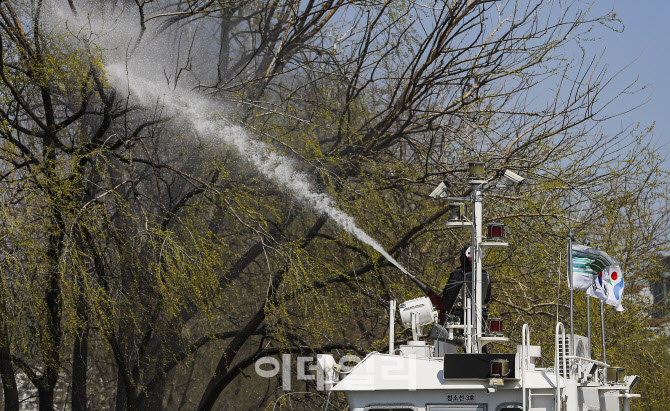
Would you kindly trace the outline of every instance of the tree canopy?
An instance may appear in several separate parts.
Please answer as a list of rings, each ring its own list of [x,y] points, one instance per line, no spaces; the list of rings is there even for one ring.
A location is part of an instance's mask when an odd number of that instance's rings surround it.
[[[293,405],[321,409],[327,397],[309,380],[285,396],[280,378],[263,379],[252,372],[257,359],[289,353],[359,353],[386,349],[388,342],[388,300],[416,298],[421,290],[360,237],[366,232],[412,273],[440,291],[470,235],[444,226],[448,205],[426,196],[441,181],[450,181],[449,195],[466,195],[467,162],[483,160],[491,177],[510,168],[528,179],[520,189],[492,191],[485,203],[487,220],[508,225],[510,248],[490,252],[485,263],[495,286],[489,311],[507,320],[511,347],[519,343],[521,325],[531,323],[533,342],[551,344],[555,319],[565,321],[569,308],[564,272],[567,231],[602,247],[618,259],[626,275],[625,313],[606,312],[606,344],[613,360],[643,377],[639,409],[663,406],[670,388],[653,369],[669,362],[666,335],[651,332],[647,320],[653,309],[645,290],[661,271],[659,255],[668,251],[668,174],[646,128],[633,126],[613,135],[602,123],[616,116],[616,95],[636,91],[635,83],[614,91],[613,71],[602,64],[590,40],[599,28],[621,26],[614,13],[592,16],[587,2],[456,0],[429,5],[410,1],[324,0],[284,2],[251,0],[139,1],[13,1],[0,3],[0,211],[0,371],[5,409],[17,410],[25,392],[35,389],[40,410],[66,405],[74,409],[238,409]],[[585,298],[577,297],[577,333],[586,328]],[[330,407],[346,408],[344,398],[333,396]],[[407,339],[407,331],[398,330],[396,340]]]

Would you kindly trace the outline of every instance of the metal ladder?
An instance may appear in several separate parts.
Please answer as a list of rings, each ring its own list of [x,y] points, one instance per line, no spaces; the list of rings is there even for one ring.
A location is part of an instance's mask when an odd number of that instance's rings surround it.
[[[555,410],[558,411],[562,409],[561,392],[561,380],[569,378],[569,370],[567,366],[567,361],[566,357],[571,354],[564,351],[568,350],[565,329],[562,323],[558,322],[556,325],[555,334],[555,361],[554,365],[556,390],[555,397]]]

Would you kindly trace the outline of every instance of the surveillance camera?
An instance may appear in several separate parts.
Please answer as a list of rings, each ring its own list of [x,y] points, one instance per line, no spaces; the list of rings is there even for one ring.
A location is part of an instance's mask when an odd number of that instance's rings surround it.
[[[430,193],[430,195],[429,196],[435,199],[437,199],[443,197],[448,187],[448,183],[442,182]]]
[[[520,184],[526,179],[522,177],[515,173],[510,170],[505,170],[503,177],[508,181],[513,184]]]

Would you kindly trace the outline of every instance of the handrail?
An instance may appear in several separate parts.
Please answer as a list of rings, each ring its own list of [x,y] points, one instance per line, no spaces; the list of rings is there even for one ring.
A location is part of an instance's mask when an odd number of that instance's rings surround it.
[[[556,325],[555,334],[555,360],[554,367],[556,382],[555,409],[557,411],[561,409],[561,402],[559,378],[559,365],[560,351],[565,351],[566,347],[566,338],[565,329],[562,323],[558,322]],[[563,352],[562,360],[564,373],[568,372],[567,371],[567,363],[566,359],[565,352]],[[562,338],[562,347],[559,351],[559,331]]]
[[[565,356],[566,359],[576,359],[582,361],[594,363],[601,366],[606,367],[610,367],[610,365],[604,362],[584,357],[569,355],[570,356]]]
[[[523,398],[522,411],[527,411],[529,406],[527,403],[526,380],[525,376],[525,372],[529,367],[529,360],[530,334],[529,326],[526,322],[522,328],[522,342],[521,346],[522,348],[521,352],[522,358],[521,357],[522,377],[522,394]]]
[[[529,369],[530,361],[529,355],[530,345],[530,331],[527,323],[522,326],[522,357],[524,361],[524,365],[526,369]]]
[[[396,301],[395,298],[389,301],[389,354],[393,354],[395,350],[395,333],[394,329],[395,323]]]

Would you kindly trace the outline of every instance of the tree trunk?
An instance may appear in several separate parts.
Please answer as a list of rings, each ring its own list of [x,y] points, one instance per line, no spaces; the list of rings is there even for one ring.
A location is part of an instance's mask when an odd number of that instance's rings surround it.
[[[39,411],[53,411],[54,407],[54,396],[55,384],[48,384],[51,386],[42,388],[38,388],[38,407]]]
[[[127,410],[125,381],[120,371],[117,371],[117,383],[116,394],[115,407],[115,411],[125,411]]]
[[[0,277],[0,294],[2,301],[0,316],[0,376],[2,379],[2,383],[4,398],[5,410],[18,411],[19,407],[18,389],[15,377],[13,365],[11,359],[8,334],[6,321],[7,315],[5,301],[5,292],[3,280]]]
[[[11,362],[8,347],[4,346],[0,350],[0,375],[2,379],[2,382],[4,398],[5,410],[10,411],[19,411],[19,401],[17,385],[16,383],[13,366]]]
[[[87,411],[87,376],[88,354],[88,335],[89,331],[87,326],[83,326],[74,341],[73,354],[72,383],[72,411]]]

